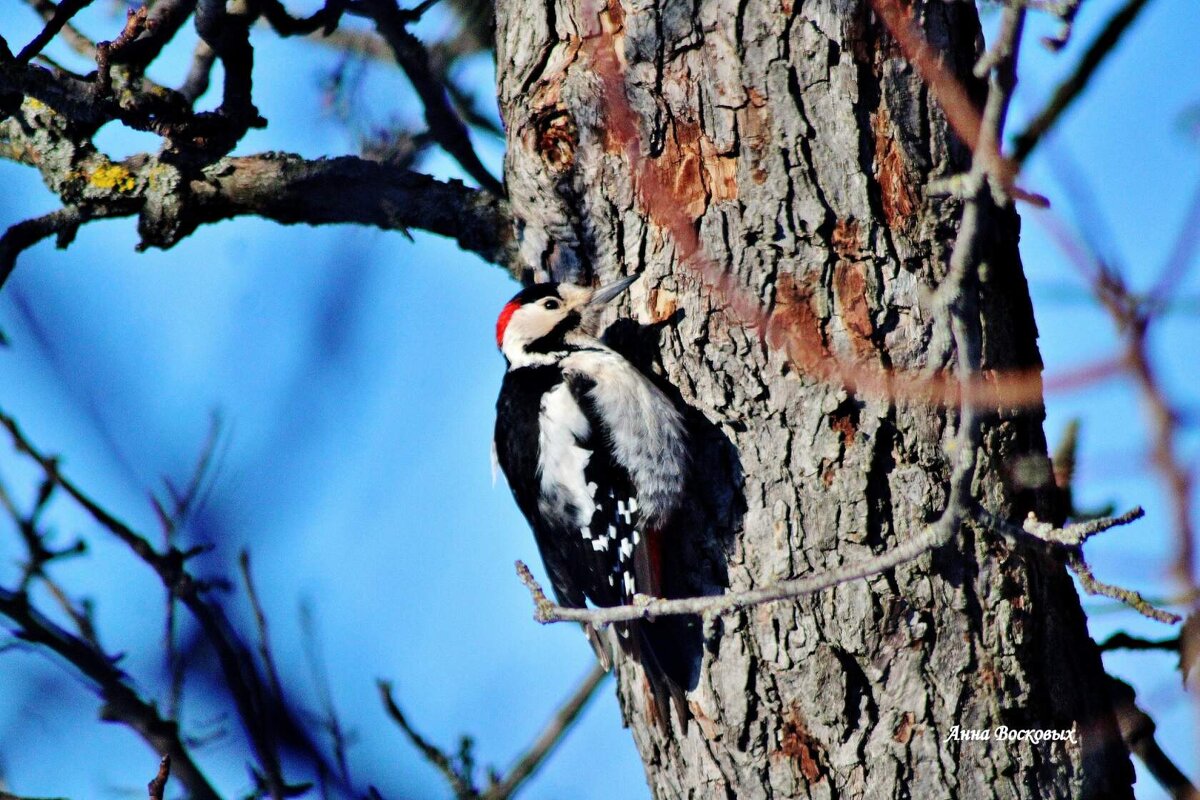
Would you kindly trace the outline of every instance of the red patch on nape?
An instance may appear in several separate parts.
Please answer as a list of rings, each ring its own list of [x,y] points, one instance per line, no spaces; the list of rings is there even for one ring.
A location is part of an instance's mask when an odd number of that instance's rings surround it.
[[[513,314],[520,308],[521,304],[514,300],[505,305],[498,318],[496,325],[496,339],[498,347],[502,347],[504,334],[507,327]]]

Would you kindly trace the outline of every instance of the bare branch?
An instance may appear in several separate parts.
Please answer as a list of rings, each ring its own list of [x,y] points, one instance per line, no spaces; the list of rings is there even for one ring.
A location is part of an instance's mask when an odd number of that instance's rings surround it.
[[[63,0],[57,6],[53,15],[39,34],[25,46],[16,57],[17,61],[23,64],[28,64],[30,60],[40,52],[77,13],[90,4],[93,0]]]
[[[1073,550],[1068,553],[1068,566],[1077,576],[1081,585],[1087,593],[1117,600],[1151,619],[1161,622],[1172,624],[1179,622],[1182,618],[1178,615],[1156,608],[1144,597],[1134,590],[1126,589],[1102,582],[1096,579],[1080,550]]]
[[[290,708],[267,688],[249,649],[229,622],[223,608],[205,597],[209,584],[196,578],[185,569],[185,562],[199,550],[180,551],[172,546],[159,553],[147,539],[108,511],[58,470],[55,460],[39,452],[26,437],[12,418],[0,410],[0,427],[7,429],[16,449],[29,457],[45,470],[53,470],[58,485],[103,528],[116,537],[155,572],[161,582],[188,610],[199,624],[216,654],[229,692],[236,705],[240,721],[252,745],[269,793],[283,797],[299,787],[288,784],[283,778],[279,747],[285,737],[313,763],[316,769],[324,774],[337,774],[326,762],[324,754],[294,717]]]
[[[466,126],[451,105],[445,88],[430,67],[429,56],[423,45],[406,27],[410,17],[398,8],[394,0],[362,0],[361,7],[374,21],[381,36],[387,41],[397,62],[404,71],[424,105],[426,122],[431,133],[438,142],[482,188],[498,196],[504,196],[504,186],[486,170],[472,146]]]
[[[1133,650],[1157,650],[1179,652],[1181,640],[1179,636],[1172,637],[1168,639],[1156,640],[1151,640],[1131,635],[1124,632],[1116,632],[1098,645],[1099,649],[1103,652],[1120,649]]]
[[[1038,520],[1031,512],[1020,527],[976,505],[973,509],[973,516],[982,524],[1010,538],[1029,537],[1058,548],[1065,554],[1067,565],[1078,576],[1081,586],[1090,594],[1106,596],[1118,600],[1149,618],[1168,623],[1180,622],[1180,616],[1159,609],[1137,592],[1101,582],[1095,578],[1083,555],[1082,544],[1091,536],[1114,527],[1126,525],[1144,516],[1144,510],[1138,506],[1117,517],[1105,517],[1060,527]]]
[[[170,756],[176,766],[179,778],[192,797],[202,800],[219,800],[218,796],[191,758],[179,736],[176,724],[160,717],[154,705],[142,699],[127,683],[125,674],[115,666],[115,659],[97,650],[89,643],[67,632],[32,606],[25,595],[0,587],[0,613],[20,627],[15,634],[23,640],[43,646],[61,657],[89,681],[104,703],[101,713],[102,720],[122,723],[137,733],[161,756]]]
[[[13,225],[0,238],[0,287],[2,287],[14,269],[18,258],[21,253],[51,235],[57,235],[59,248],[66,247],[74,237],[80,225],[90,218],[90,215],[75,207],[67,207],[51,213]]]
[[[95,59],[95,44],[85,36],[71,23],[67,21],[63,26],[61,33],[64,39],[76,53],[90,60]],[[51,22],[58,11],[58,6],[49,0],[26,0],[27,4],[31,6],[43,19],[47,23]]]
[[[509,260],[510,234],[507,204],[488,193],[468,188],[457,181],[441,182],[425,175],[353,157],[308,161],[294,155],[269,154],[228,159],[206,170],[206,184],[192,183],[198,222],[209,222],[250,213],[283,223],[325,224],[351,222],[401,230],[416,228],[454,238],[462,248],[495,263],[506,264]]]
[[[306,18],[297,18],[290,15],[279,0],[263,0],[261,7],[263,15],[274,30],[282,36],[307,35],[320,30],[325,37],[335,30],[344,12],[345,0],[327,0],[323,7]]]
[[[377,685],[381,699],[389,716],[425,758],[445,776],[459,799],[479,797],[479,793],[474,786],[470,775],[465,773],[454,763],[454,759],[425,739],[413,728],[393,698],[391,681],[378,680]]]
[[[454,180],[445,182],[395,166],[354,157],[308,160],[292,154],[271,153],[222,159],[188,179],[171,163],[141,154],[116,165],[96,154],[94,164],[76,165],[76,171],[106,177],[108,188],[91,187],[87,210],[74,206],[13,226],[0,241],[0,288],[12,271],[19,253],[55,232],[66,243],[81,223],[93,218],[138,215],[143,247],[171,248],[201,225],[250,214],[285,224],[359,223],[394,230],[420,229],[454,238],[461,247],[492,262],[507,265],[511,260],[511,225],[505,201]],[[72,178],[58,172],[72,167],[54,160],[38,163],[52,187]]]
[[[974,517],[982,524],[1005,535],[1016,537],[1029,536],[1050,544],[1066,547],[1079,547],[1091,536],[1118,526],[1125,526],[1141,518],[1146,514],[1140,505],[1118,516],[1100,518],[1058,527],[1046,522],[1039,521],[1032,512],[1026,517],[1021,526],[1001,518],[977,505],[973,510]]]
[[[915,536],[880,555],[794,580],[784,581],[762,588],[719,595],[678,599],[657,598],[640,595],[633,605],[614,606],[593,609],[562,607],[551,602],[523,562],[516,561],[518,577],[530,592],[535,605],[535,620],[542,624],[565,621],[584,622],[601,627],[617,622],[687,614],[715,615],[742,608],[783,600],[790,600],[854,580],[870,577],[910,561],[951,540],[956,532],[949,524],[952,520],[944,516],[935,524],[925,528]]]
[[[592,698],[607,675],[607,671],[597,663],[589,672],[553,716],[526,753],[513,765],[503,779],[483,793],[484,800],[507,800],[544,762],[547,757],[562,740]]]
[[[1088,85],[1092,76],[1108,54],[1112,51],[1128,27],[1132,24],[1146,4],[1146,0],[1128,0],[1125,5],[1114,14],[1084,54],[1074,72],[1059,86],[1046,106],[1024,131],[1015,137],[1012,159],[1017,164],[1022,164],[1048,131],[1052,128],[1059,118]]]
[[[1155,737],[1156,724],[1135,702],[1136,696],[1132,686],[1109,675],[1109,693],[1122,739],[1131,752],[1139,758],[1153,776],[1170,794],[1174,800],[1198,800],[1200,794],[1190,781],[1159,746]]]
[[[147,784],[149,800],[163,800],[166,786],[170,774],[171,760],[169,755],[164,755],[161,760],[156,776]]]

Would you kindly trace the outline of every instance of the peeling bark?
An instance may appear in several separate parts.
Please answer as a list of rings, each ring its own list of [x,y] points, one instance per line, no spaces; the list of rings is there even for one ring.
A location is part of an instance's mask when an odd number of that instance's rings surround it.
[[[508,140],[506,175],[520,261],[540,276],[580,280],[642,270],[631,294],[634,314],[643,323],[661,323],[626,342],[672,384],[691,411],[697,450],[696,505],[677,544],[677,593],[746,589],[882,552],[937,517],[945,505],[956,414],[924,404],[861,396],[811,377],[811,370],[744,328],[698,277],[689,248],[665,219],[682,216],[698,232],[700,250],[795,330],[813,338],[804,352],[911,370],[949,365],[922,298],[944,275],[961,211],[959,202],[925,195],[928,182],[963,170],[969,154],[949,135],[944,116],[864,1],[850,0],[702,0],[626,0],[602,10],[579,0],[497,3],[498,81]],[[968,527],[955,544],[884,574],[796,602],[761,606],[711,623],[699,683],[688,695],[696,724],[665,738],[649,720],[640,679],[625,666],[619,693],[655,797],[891,797],[952,798],[1129,796],[1132,773],[1107,701],[1103,671],[1073,587],[1061,564]],[[995,408],[985,422],[974,493],[988,509],[1017,520],[1030,510],[1053,518],[1041,409]],[[984,371],[1040,367],[1033,314],[1017,250],[1019,219],[1011,209],[993,217],[985,237],[980,305]],[[970,76],[982,42],[973,4],[914,1],[911,9],[928,38],[978,99],[984,88]],[[1078,730],[1078,742],[957,741],[947,736],[953,728]],[[607,102],[602,43],[612,42],[625,98],[638,119],[632,131]],[[632,136],[645,159],[633,164],[620,144]]]

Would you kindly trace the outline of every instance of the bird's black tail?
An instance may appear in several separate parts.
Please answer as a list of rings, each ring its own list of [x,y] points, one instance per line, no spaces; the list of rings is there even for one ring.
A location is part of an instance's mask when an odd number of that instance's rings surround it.
[[[617,623],[617,634],[623,651],[641,665],[651,692],[656,723],[664,735],[668,734],[672,705],[682,733],[686,734],[691,713],[684,693],[695,686],[701,658],[702,636],[700,618],[693,616],[668,616],[653,621],[641,620],[628,623]]]

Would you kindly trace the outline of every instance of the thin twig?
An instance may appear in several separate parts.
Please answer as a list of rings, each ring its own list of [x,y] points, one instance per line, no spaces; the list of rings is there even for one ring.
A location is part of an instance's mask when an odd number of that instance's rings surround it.
[[[591,609],[563,607],[550,601],[526,565],[518,560],[515,564],[518,576],[530,593],[535,605],[535,620],[543,624],[564,621],[585,622],[599,628],[617,622],[687,614],[714,615],[741,608],[801,597],[854,580],[870,577],[908,562],[949,541],[954,533],[947,518],[925,528],[915,536],[880,555],[794,580],[780,582],[762,588],[718,595],[675,599],[655,598],[642,595],[636,596],[634,604]]]
[[[410,20],[406,12],[400,10],[394,0],[362,0],[361,7],[375,23],[378,31],[391,48],[394,56],[420,98],[424,108],[426,122],[431,133],[438,142],[482,188],[498,196],[504,196],[504,187],[483,165],[473,147],[465,124],[450,103],[446,90],[431,68],[428,53],[424,46],[405,26]]]
[[[979,506],[974,506],[973,511],[974,518],[982,524],[1005,535],[1015,537],[1030,536],[1050,544],[1068,547],[1078,547],[1093,535],[1115,527],[1127,525],[1143,517],[1145,513],[1141,507],[1137,506],[1118,516],[1095,519],[1059,527],[1040,521],[1031,511],[1020,526],[998,516]]]
[[[1076,549],[1068,551],[1068,565],[1078,578],[1083,589],[1089,594],[1107,597],[1117,600],[1151,619],[1170,624],[1177,623],[1182,620],[1181,616],[1157,608],[1138,592],[1102,582],[1096,579],[1080,550]]]
[[[422,737],[411,725],[393,698],[391,681],[378,680],[377,685],[381,700],[389,716],[425,758],[443,774],[451,785],[457,798],[471,798],[478,797],[479,793],[474,786],[469,775],[463,775],[450,756]]]
[[[282,796],[299,789],[284,780],[279,745],[284,737],[307,756],[318,771],[335,775],[320,749],[284,702],[278,701],[267,687],[247,646],[229,622],[223,608],[205,597],[209,584],[196,578],[185,569],[186,561],[202,549],[182,551],[172,547],[161,553],[147,539],[104,508],[57,468],[56,461],[37,450],[10,416],[0,410],[0,427],[7,429],[16,449],[31,458],[47,471],[53,470],[59,486],[102,527],[121,541],[157,574],[160,580],[188,610],[200,625],[217,656],[229,692],[235,703],[241,723],[252,745],[270,794]],[[339,785],[351,792],[351,788],[339,780]]]
[[[1200,794],[1192,783],[1159,746],[1155,737],[1156,725],[1151,717],[1135,704],[1136,694],[1130,685],[1109,675],[1109,695],[1121,737],[1130,751],[1141,760],[1151,774],[1170,794],[1173,800],[1198,800]]]
[[[26,64],[46,46],[70,20],[73,16],[90,4],[93,0],[63,0],[57,7],[53,15],[39,34],[25,46],[15,58],[20,64]]]
[[[218,795],[192,760],[174,722],[162,718],[152,703],[143,700],[128,683],[126,675],[115,665],[115,659],[96,649],[93,645],[63,629],[30,604],[27,595],[0,588],[0,613],[19,626],[16,635],[21,639],[44,647],[62,658],[89,681],[104,703],[101,713],[103,719],[122,723],[138,734],[161,756],[171,756],[181,782],[192,796],[201,800],[219,800]]]
[[[16,266],[17,259],[21,253],[51,235],[57,235],[59,247],[65,247],[72,240],[80,225],[89,218],[81,209],[71,206],[12,225],[0,238],[0,288],[2,288]]]
[[[166,786],[170,774],[171,760],[169,755],[164,755],[161,760],[157,773],[153,779],[147,785],[149,800],[163,800]]]
[[[1012,159],[1017,165],[1023,163],[1045,135],[1054,125],[1063,113],[1089,84],[1092,76],[1108,54],[1112,51],[1126,30],[1136,18],[1146,4],[1147,0],[1129,0],[1126,4],[1111,17],[1105,27],[1088,48],[1073,73],[1059,86],[1046,106],[1024,131],[1015,137]]]
[[[510,769],[501,781],[488,788],[482,795],[485,800],[507,800],[542,764],[567,733],[578,718],[609,673],[596,663],[569,697],[565,700],[527,751]]]
[[[1178,652],[1181,640],[1179,636],[1158,640],[1152,640],[1130,635],[1124,632],[1116,632],[1098,645],[1099,649],[1103,652],[1120,649],[1142,651],[1147,650],[1170,651]]]

